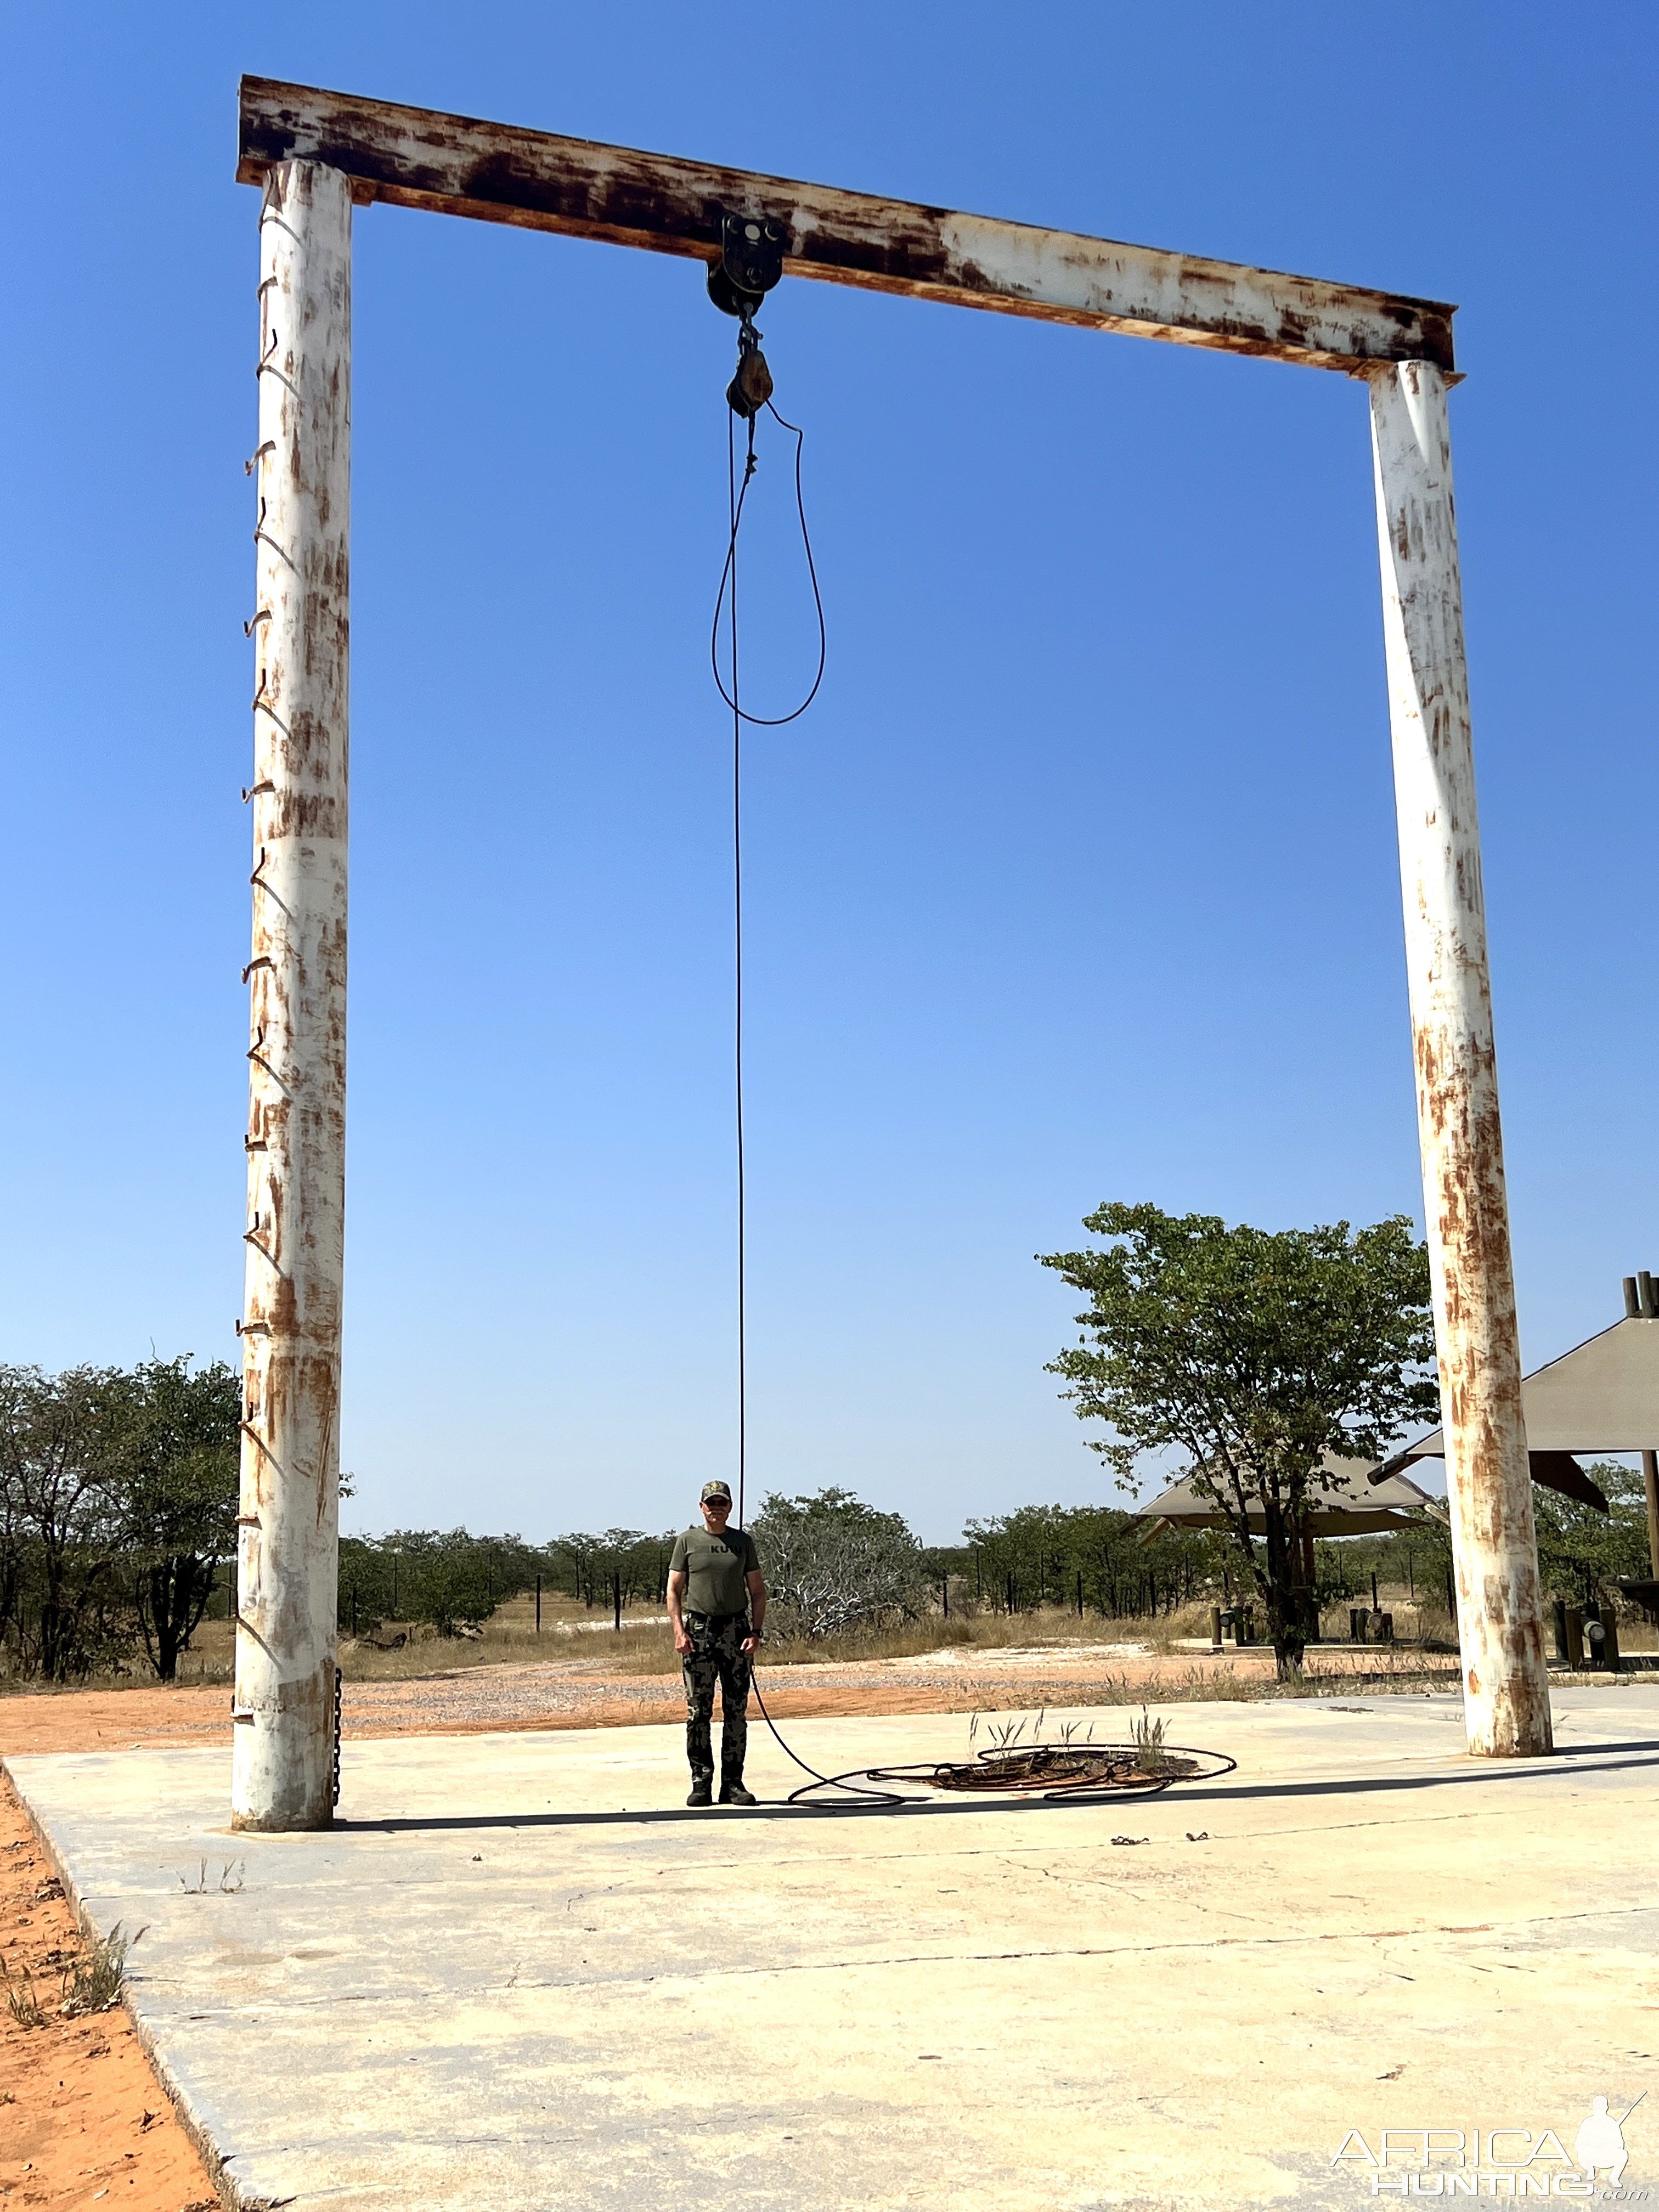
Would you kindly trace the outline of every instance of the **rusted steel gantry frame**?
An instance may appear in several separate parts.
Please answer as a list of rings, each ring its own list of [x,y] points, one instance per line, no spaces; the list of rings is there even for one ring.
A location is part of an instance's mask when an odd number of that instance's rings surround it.
[[[249,1210],[234,1816],[242,1826],[318,1827],[331,1820],[337,1556],[337,1421],[343,1208],[350,252],[352,207],[379,201],[711,261],[720,253],[725,212],[769,216],[786,228],[785,274],[1334,370],[1369,384],[1407,950],[1470,1750],[1498,1756],[1543,1752],[1551,1741],[1492,1036],[1446,399],[1455,371],[1448,306],[252,78],[241,84],[240,179],[261,187],[258,538]]]

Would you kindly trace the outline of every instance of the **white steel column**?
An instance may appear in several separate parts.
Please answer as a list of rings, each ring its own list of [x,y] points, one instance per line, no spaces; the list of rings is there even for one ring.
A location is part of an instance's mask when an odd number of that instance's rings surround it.
[[[1468,1747],[1472,1753],[1506,1757],[1548,1752],[1552,1734],[1501,1139],[1444,378],[1427,362],[1406,362],[1370,374],[1371,414],[1396,805],[1428,1243],[1431,1257]]]
[[[343,1261],[345,1082],[351,185],[338,171],[296,160],[268,173],[261,207],[255,696],[248,1206],[232,1825],[252,1829],[325,1828],[331,1823],[337,1615],[338,1426]]]

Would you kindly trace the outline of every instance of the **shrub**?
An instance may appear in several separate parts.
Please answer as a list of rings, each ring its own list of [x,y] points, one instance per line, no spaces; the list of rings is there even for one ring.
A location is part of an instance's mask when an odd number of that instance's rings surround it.
[[[883,1625],[916,1613],[927,1593],[925,1562],[921,1547],[901,1515],[878,1511],[844,1489],[831,1487],[811,1497],[766,1496],[751,1527],[779,1626],[815,1639],[831,1636],[854,1626]]]

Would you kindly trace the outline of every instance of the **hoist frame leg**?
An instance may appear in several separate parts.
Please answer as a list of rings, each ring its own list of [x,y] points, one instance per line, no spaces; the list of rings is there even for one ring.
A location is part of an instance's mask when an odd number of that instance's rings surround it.
[[[261,204],[255,707],[248,1189],[232,1820],[238,1829],[325,1829],[332,1820],[337,1633],[338,1430],[343,1235],[347,886],[349,408],[352,194],[349,179],[329,167],[295,160],[270,170]]]
[[[1406,362],[1370,374],[1371,421],[1399,848],[1427,1235],[1431,1269],[1468,1744],[1472,1753],[1504,1758],[1549,1752],[1553,1741],[1498,1103],[1445,381],[1429,362]]]

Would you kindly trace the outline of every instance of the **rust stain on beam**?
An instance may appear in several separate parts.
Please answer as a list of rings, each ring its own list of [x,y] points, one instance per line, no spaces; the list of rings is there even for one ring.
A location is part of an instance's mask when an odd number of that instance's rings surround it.
[[[792,240],[786,273],[952,304],[1349,372],[1373,364],[1416,359],[1455,373],[1449,305],[839,190],[258,77],[241,80],[239,181],[258,184],[274,165],[295,158],[337,169],[353,180],[354,197],[708,260],[718,252],[723,210],[767,214],[786,223]]]

